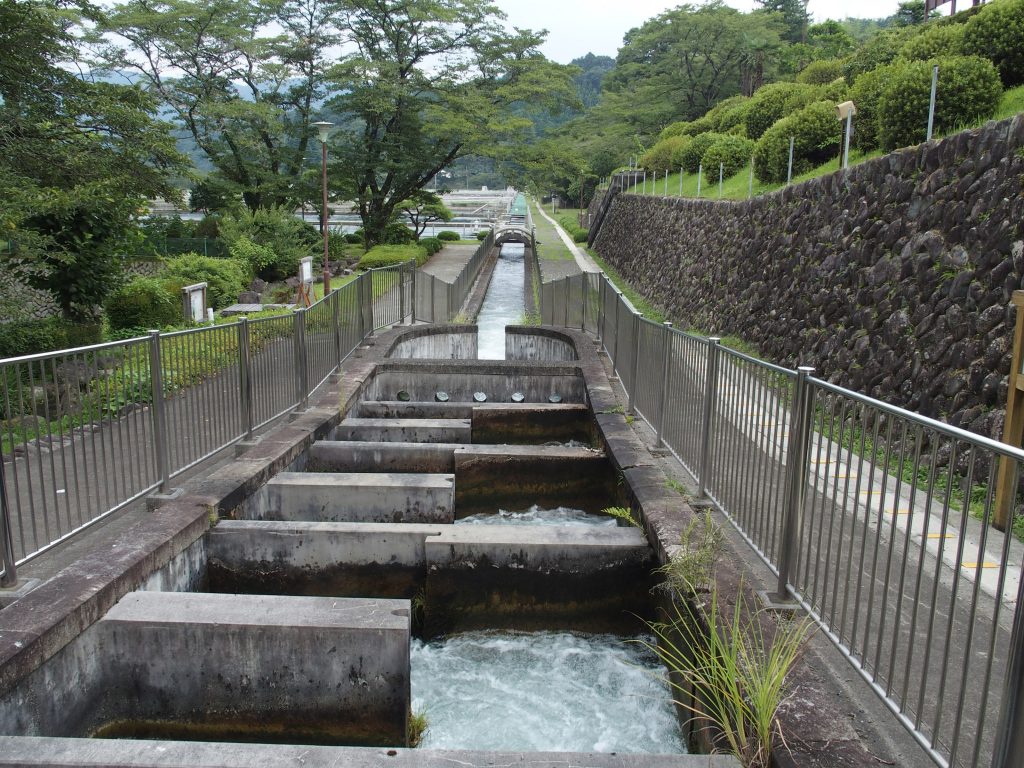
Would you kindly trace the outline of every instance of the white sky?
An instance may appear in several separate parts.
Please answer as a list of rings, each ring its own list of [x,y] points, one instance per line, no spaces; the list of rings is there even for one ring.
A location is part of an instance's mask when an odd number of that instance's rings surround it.
[[[549,58],[562,64],[590,52],[614,57],[626,32],[664,11],[682,4],[682,0],[674,2],[663,0],[493,0],[505,13],[509,24],[533,30],[546,29],[550,32],[541,50]],[[899,0],[860,0],[853,4],[839,0],[810,0],[808,8],[815,21],[823,21],[829,18],[840,19],[850,16],[864,18],[883,18],[896,12]],[[726,0],[727,4],[743,11],[752,10],[755,6],[753,0]]]

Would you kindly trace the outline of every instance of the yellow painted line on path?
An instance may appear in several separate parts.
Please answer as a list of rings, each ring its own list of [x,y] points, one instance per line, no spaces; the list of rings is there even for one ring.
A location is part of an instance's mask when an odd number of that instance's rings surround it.
[[[998,568],[1000,564],[998,562],[988,561],[983,561],[980,565],[983,568]],[[979,562],[974,562],[966,561],[962,563],[962,567],[969,569],[977,569]]]
[[[929,533],[925,536],[929,539],[944,539],[955,538],[957,534],[951,533],[937,533]]]

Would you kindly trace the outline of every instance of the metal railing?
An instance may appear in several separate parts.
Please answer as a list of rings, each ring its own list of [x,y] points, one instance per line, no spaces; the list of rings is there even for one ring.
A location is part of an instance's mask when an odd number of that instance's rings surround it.
[[[649,423],[658,438],[696,478],[700,494],[722,511],[778,577],[778,595],[801,604],[929,755],[939,766],[1017,766],[1024,747],[1024,548],[1016,538],[991,527],[998,462],[1011,462],[1019,480],[1024,451],[866,397],[814,377],[812,368],[785,369],[722,346],[718,339],[698,337],[643,318],[603,275],[578,275],[542,286],[542,315],[546,323],[587,330],[600,340],[628,397],[630,410]]]
[[[437,276],[422,272],[417,273],[413,293],[415,305],[413,311],[416,320],[434,323],[446,323],[455,319],[465,302],[483,265],[485,258],[494,246],[494,232],[493,228],[479,245],[472,256],[452,282],[449,283]]]
[[[288,412],[307,408],[308,398],[373,330],[412,318],[414,263],[364,273],[305,310],[167,333],[153,331],[146,337],[0,360],[0,435],[3,457],[0,468],[0,584],[7,586],[16,580],[16,567],[133,501],[157,489],[167,491],[173,478]]]

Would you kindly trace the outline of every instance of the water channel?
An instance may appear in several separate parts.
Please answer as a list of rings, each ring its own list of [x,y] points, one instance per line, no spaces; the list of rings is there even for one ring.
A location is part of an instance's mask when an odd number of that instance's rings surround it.
[[[686,752],[669,688],[663,679],[664,668],[636,637],[556,631],[538,632],[483,631],[463,633],[428,642],[414,639],[411,651],[413,711],[425,714],[429,725],[421,744],[423,748],[546,751],[613,752],[665,754]],[[477,320],[479,359],[505,359],[505,325],[521,323],[524,312],[525,247],[519,243],[503,245]],[[474,515],[458,520],[459,525],[616,526],[617,520],[568,507],[545,509],[535,505],[525,510],[499,510],[495,513]]]

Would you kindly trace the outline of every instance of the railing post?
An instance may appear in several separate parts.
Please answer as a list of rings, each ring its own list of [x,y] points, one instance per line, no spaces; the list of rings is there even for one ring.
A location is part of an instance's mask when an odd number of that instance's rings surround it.
[[[628,398],[627,405],[627,412],[630,414],[635,414],[635,409],[634,404],[637,387],[637,381],[639,365],[639,342],[640,328],[643,317],[643,313],[634,313],[633,318],[633,359],[631,369],[630,389],[627,393]]]
[[[569,328],[569,291],[572,284],[568,277],[562,277],[562,285],[566,287],[562,294],[562,328]]]
[[[604,301],[606,280],[602,277],[598,279],[598,311],[596,327],[596,335],[598,343],[603,346],[604,306]]]
[[[414,261],[413,262],[410,279],[410,301],[411,305],[410,310],[410,325],[415,324],[416,320],[417,286],[417,268]]]
[[[808,379],[814,372],[814,367],[800,366],[798,370],[791,404],[784,493],[784,517],[781,538],[778,587],[777,594],[779,598],[786,599],[790,598],[789,577],[795,566],[798,555],[798,538],[801,527],[808,475],[808,463],[813,423],[811,390]]]
[[[162,377],[160,330],[150,330],[150,372],[152,392],[152,423],[154,435],[156,466],[160,481],[160,493],[169,493],[170,483],[169,451]]]
[[[240,378],[240,406],[242,421],[242,430],[247,439],[251,439],[253,428],[253,405],[251,389],[252,385],[251,366],[251,351],[248,318],[243,316],[238,325],[239,372]]]
[[[580,328],[581,332],[585,332],[586,328],[586,311],[589,292],[589,282],[588,275],[585,271],[581,276],[581,301],[582,305],[581,312],[581,323]]]
[[[341,319],[340,290],[336,289],[331,295],[332,304],[331,308],[332,314],[332,323],[335,341],[337,366],[339,370],[341,366],[344,355],[342,347]]]
[[[308,407],[308,387],[307,354],[305,339],[306,322],[305,317],[306,309],[301,307],[294,312],[294,338],[295,342],[294,353],[294,361],[296,369],[297,411],[305,411]]]
[[[399,266],[398,278],[399,298],[399,310],[400,308],[399,324],[405,324],[405,311],[406,307],[405,294],[405,279],[406,263],[401,263]]]
[[[1009,661],[1000,715],[995,735],[996,743],[993,753],[992,768],[1016,768],[1020,763],[1020,757],[1024,752],[1024,601],[1024,578],[1019,582],[1016,606],[1008,656]],[[1014,472],[1015,480],[1018,473]]]
[[[6,487],[5,472],[2,459],[0,457],[0,565],[4,566],[0,575],[0,587],[13,587],[17,581],[17,574],[13,544],[13,536]]]
[[[374,299],[374,291],[373,280],[374,272],[371,270],[364,273],[366,285],[364,287],[365,295],[365,304],[368,322],[367,336],[373,336],[375,332]]]
[[[662,383],[659,398],[658,420],[656,430],[656,447],[664,447],[663,434],[668,390],[670,385],[671,371],[672,335],[672,322],[664,322],[664,349],[661,381]]]
[[[719,355],[722,340],[718,337],[710,337],[709,341],[703,406],[702,411],[700,454],[698,469],[699,498],[704,499],[708,497],[708,483],[711,466],[710,461],[710,450],[715,410],[714,405],[717,400]]]
[[[620,330],[619,316],[621,311],[623,295],[621,291],[616,288],[615,293],[616,297],[615,302],[614,337],[614,344],[615,350],[614,354],[611,358],[613,372],[617,372],[621,381],[621,373],[618,373],[618,359],[620,347],[620,337],[619,328]]]

